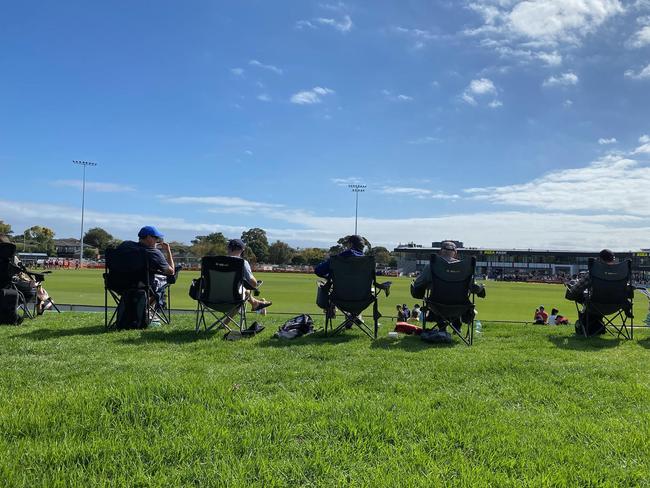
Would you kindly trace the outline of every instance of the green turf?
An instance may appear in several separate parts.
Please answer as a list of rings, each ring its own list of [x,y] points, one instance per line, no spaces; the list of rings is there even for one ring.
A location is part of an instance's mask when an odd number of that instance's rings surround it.
[[[490,281],[486,283],[488,296],[485,300],[477,299],[480,320],[531,321],[536,307],[543,304],[549,313],[552,307],[556,307],[573,322],[577,317],[574,304],[564,299],[564,285],[499,282]],[[315,313],[320,312],[315,305],[316,285],[316,276],[305,274],[255,273],[259,278],[264,280],[262,295],[275,303],[268,312]],[[96,305],[103,304],[103,283],[100,270],[58,270],[47,277],[46,285],[48,290],[57,302],[64,303]],[[385,278],[379,277],[379,281],[394,281],[389,298],[380,298],[380,310],[385,315],[395,316],[395,305],[399,303],[407,303],[410,307],[418,301],[410,297],[409,286],[411,278]],[[189,297],[187,292],[192,278],[198,277],[198,272],[187,271],[181,273],[179,281],[173,288],[172,307],[194,309],[196,304]],[[636,316],[643,320],[647,314],[648,302],[644,296],[637,294],[635,308]]]
[[[646,331],[639,331],[635,340],[620,342],[612,338],[581,339],[570,336],[570,328],[487,324],[473,346],[428,346],[413,337],[387,340],[388,323],[383,324],[380,340],[372,342],[355,329],[336,339],[314,336],[284,343],[270,337],[280,318],[266,317],[267,330],[249,341],[225,342],[216,334],[195,336],[191,316],[176,316],[174,325],[150,330],[103,333],[101,314],[48,314],[20,327],[0,326],[0,486],[372,486],[532,486],[650,486],[650,373],[647,368],[650,340]]]

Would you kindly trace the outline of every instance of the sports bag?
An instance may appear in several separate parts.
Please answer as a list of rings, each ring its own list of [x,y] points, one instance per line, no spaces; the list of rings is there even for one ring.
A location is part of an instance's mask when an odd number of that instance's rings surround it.
[[[116,329],[138,329],[147,328],[149,321],[147,315],[147,293],[143,290],[128,290],[122,295],[117,308],[116,317]]]
[[[20,296],[18,291],[12,288],[0,289],[0,324],[17,325],[23,322],[24,314],[19,313]]]
[[[286,321],[278,330],[275,335],[276,337],[286,339],[291,339],[305,335],[313,332],[313,321],[310,315],[306,314],[301,314]]]

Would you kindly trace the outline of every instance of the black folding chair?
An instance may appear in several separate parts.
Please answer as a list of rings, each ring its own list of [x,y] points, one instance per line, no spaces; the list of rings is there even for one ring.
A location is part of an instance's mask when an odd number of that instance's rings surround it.
[[[104,287],[105,295],[105,326],[107,330],[116,328],[118,311],[122,302],[130,292],[144,292],[146,305],[137,319],[143,327],[149,325],[153,319],[158,319],[161,323],[169,324],[171,320],[170,299],[170,285],[164,285],[161,289],[167,296],[166,306],[162,306],[159,297],[153,289],[149,269],[149,261],[147,257],[145,248],[119,248],[107,248],[105,259]],[[116,306],[110,318],[108,312],[108,298],[110,294]]]
[[[575,301],[579,315],[585,319],[580,321],[581,328],[584,336],[594,335],[594,331],[587,331],[593,321],[602,320],[602,329],[614,336],[633,340],[633,305],[634,289],[631,283],[632,273],[632,263],[630,259],[617,263],[609,264],[591,257],[588,262],[589,285],[585,292],[583,305],[581,310],[579,301]]]
[[[224,328],[230,333],[233,329],[229,324],[233,324],[243,333],[247,327],[246,307],[247,297],[247,291],[257,294],[259,289],[251,287],[243,278],[244,272],[244,259],[230,256],[204,256],[201,261],[201,275],[198,281],[196,296],[197,304],[195,330],[198,334],[202,325],[205,331]],[[211,315],[213,321],[209,325],[205,314]]]
[[[375,256],[351,256],[331,256],[330,261],[330,271],[329,280],[330,292],[328,296],[328,303],[325,326],[325,333],[335,335],[355,325],[371,338],[376,339],[378,334],[378,321],[381,316],[378,309],[378,295],[383,290],[388,297],[391,282],[380,283],[376,282],[375,263]],[[374,329],[367,325],[359,315],[372,304],[373,306],[373,315]],[[344,319],[342,323],[335,327],[333,323],[334,314],[329,312],[336,307],[342,312]]]
[[[22,270],[14,264],[14,258],[16,251],[16,246],[12,243],[0,243],[0,289],[13,290],[10,292],[13,296],[17,296],[16,311],[18,318],[18,323],[22,322],[25,318],[33,318],[29,308],[27,300],[23,292],[17,287],[15,278]]]
[[[423,315],[423,329],[426,330],[427,321],[436,323],[437,328],[451,326],[452,331],[468,346],[473,344],[475,308],[475,287],[474,278],[476,261],[475,257],[454,262],[449,262],[434,253],[430,259],[431,282],[426,290],[422,307]],[[466,332],[461,333],[462,323],[466,323]],[[417,294],[411,288],[411,293],[415,298]]]

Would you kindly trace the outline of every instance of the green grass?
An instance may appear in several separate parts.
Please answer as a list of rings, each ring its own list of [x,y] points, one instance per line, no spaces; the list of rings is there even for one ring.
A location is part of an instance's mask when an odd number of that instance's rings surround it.
[[[577,317],[574,304],[564,299],[564,285],[499,282],[486,282],[488,296],[485,300],[477,299],[480,320],[531,321],[536,307],[543,304],[549,313],[552,307],[556,307],[573,322]],[[259,278],[264,280],[262,295],[275,303],[268,312],[309,313],[320,313],[315,304],[317,278],[313,275],[303,274],[255,273]],[[47,277],[46,287],[57,302],[74,304],[103,305],[104,300],[101,270],[58,270]],[[395,316],[395,304],[407,303],[410,307],[418,301],[410,297],[409,288],[411,278],[386,278],[380,277],[379,281],[393,281],[390,297],[386,298],[382,295],[380,302],[380,309],[383,314],[389,316]],[[198,272],[186,271],[181,273],[179,281],[173,288],[172,305],[176,308],[194,309],[196,305],[189,297],[187,292],[192,278],[198,277]],[[635,313],[639,320],[644,320],[648,310],[648,300],[639,293],[636,298]]]
[[[317,335],[284,343],[270,337],[281,318],[266,317],[267,330],[254,338],[233,343],[220,340],[221,334],[194,335],[192,316],[175,316],[174,325],[143,331],[104,333],[101,314],[48,314],[20,327],[0,326],[0,486],[392,486],[650,486],[650,374],[647,367],[650,341],[645,330],[633,341],[618,341],[610,337],[585,340],[571,336],[569,328],[487,324],[473,346],[429,346],[413,337],[387,340],[388,321],[381,329],[382,339],[373,342],[354,329],[335,339]]]

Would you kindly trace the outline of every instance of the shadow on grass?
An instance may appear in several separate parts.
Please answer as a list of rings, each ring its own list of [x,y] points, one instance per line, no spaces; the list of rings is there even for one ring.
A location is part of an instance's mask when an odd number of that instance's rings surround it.
[[[409,336],[407,335],[397,340],[389,338],[380,338],[371,344],[371,348],[376,349],[400,349],[409,352],[419,352],[424,350],[448,348],[461,344],[456,340],[450,343],[432,343],[423,341],[417,335]]]
[[[34,330],[25,334],[18,334],[11,337],[13,338],[26,338],[32,340],[45,340],[65,337],[78,336],[85,336],[96,335],[105,333],[105,328],[103,324],[83,327],[77,327],[61,329],[40,329]]]
[[[205,332],[196,333],[194,329],[177,329],[169,330],[161,329],[155,329],[143,330],[138,337],[130,337],[119,340],[122,344],[131,345],[142,345],[150,343],[163,342],[167,343],[182,344],[190,343],[202,340],[210,339],[216,336],[220,339],[223,337],[224,330],[212,330]]]
[[[311,334],[294,339],[281,339],[273,337],[268,337],[260,341],[258,345],[262,347],[287,347],[292,346],[334,344],[342,344],[354,340],[370,340],[367,336],[361,334],[343,333],[336,335],[326,335],[322,329]]]
[[[638,340],[637,343],[641,346],[647,349],[650,349],[650,337],[648,337],[641,340]]]
[[[598,336],[586,338],[582,336],[575,335],[565,336],[552,335],[547,339],[559,348],[583,351],[596,351],[616,347],[621,344],[621,339],[617,338],[611,338],[611,336]]]

